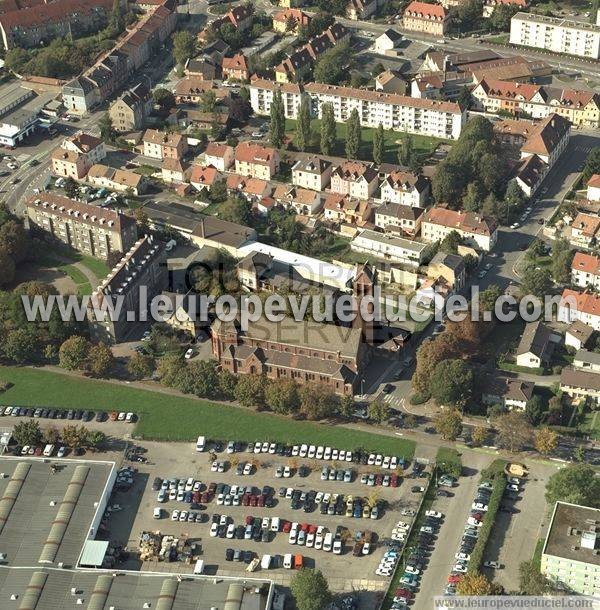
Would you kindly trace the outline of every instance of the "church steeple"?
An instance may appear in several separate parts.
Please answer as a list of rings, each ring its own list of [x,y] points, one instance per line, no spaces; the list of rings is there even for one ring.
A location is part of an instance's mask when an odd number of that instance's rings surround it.
[[[353,327],[361,329],[364,342],[371,344],[374,342],[374,321],[364,320],[362,315],[360,315],[360,305],[363,298],[367,296],[372,297],[375,292],[375,288],[377,281],[376,272],[367,261],[364,264],[356,266],[356,271],[352,285],[355,302],[355,310],[357,314],[353,322]],[[372,303],[368,307],[368,311],[372,313],[374,307]]]

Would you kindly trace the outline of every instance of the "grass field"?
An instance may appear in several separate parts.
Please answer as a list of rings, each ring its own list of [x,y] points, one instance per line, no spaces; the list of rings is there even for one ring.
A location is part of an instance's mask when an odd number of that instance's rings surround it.
[[[15,384],[0,397],[4,405],[40,406],[104,410],[133,411],[140,417],[135,430],[136,435],[147,439],[181,441],[193,441],[200,433],[211,438],[253,441],[258,439],[291,443],[301,442],[328,445],[349,449],[361,447],[375,451],[410,458],[414,451],[414,442],[408,440],[351,430],[333,425],[291,420],[274,414],[260,413],[231,406],[128,387],[124,385],[71,377],[57,373],[27,368],[0,367],[0,381]]]
[[[584,418],[582,423],[580,424],[579,429],[586,434],[587,434],[592,438],[596,440],[600,439],[600,411],[589,411],[584,414]]]
[[[56,268],[68,275],[75,284],[77,289],[77,294],[81,296],[91,294],[91,285],[84,274],[78,268],[73,265],[61,265]]]
[[[384,130],[384,151],[383,162],[398,163],[398,155],[399,141],[405,133],[389,130]],[[410,134],[414,151],[424,157],[431,155],[440,143],[449,143],[449,141],[420,135]],[[372,161],[372,145],[375,128],[362,128],[362,135],[358,158],[360,159]],[[345,156],[346,124],[342,123],[336,123],[336,133],[337,137],[336,144],[333,154],[337,156]],[[319,152],[320,120],[315,118],[311,123],[312,134],[310,152]],[[296,121],[289,118],[286,122],[286,131],[293,140],[295,132]]]
[[[80,263],[89,269],[98,279],[102,279],[107,275],[110,270],[105,261],[94,258],[66,248],[59,248],[47,247],[42,255],[36,259],[39,266],[53,267],[57,267],[71,277],[76,284],[86,283],[87,279],[81,271],[74,267],[67,269],[69,265],[63,261],[67,260],[73,263]]]

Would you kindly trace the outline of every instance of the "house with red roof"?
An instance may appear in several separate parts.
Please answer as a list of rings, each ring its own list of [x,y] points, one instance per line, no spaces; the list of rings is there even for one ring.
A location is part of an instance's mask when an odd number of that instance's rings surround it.
[[[275,148],[263,146],[259,144],[246,141],[238,144],[235,150],[235,170],[238,175],[247,176],[258,178],[265,180],[271,180],[274,175],[279,171],[280,157],[279,153]]]
[[[424,214],[421,224],[421,234],[423,240],[430,243],[443,240],[450,232],[455,231],[469,244],[484,251],[491,251],[497,242],[497,225],[494,220],[475,213],[458,211],[437,207],[429,210]]]
[[[600,288],[600,258],[596,255],[580,252],[576,252],[571,265],[571,281],[573,285],[584,288],[590,287],[596,289]]]
[[[600,174],[594,174],[587,183],[587,199],[595,202],[600,200]]]
[[[581,292],[571,289],[564,289],[561,298],[558,311],[558,321],[564,322],[570,324],[578,320],[592,327],[597,331],[600,330],[600,296],[586,290]]]
[[[408,30],[425,33],[434,36],[444,36],[449,26],[450,20],[450,16],[447,10],[443,6],[435,4],[430,4],[415,0],[406,7],[403,16],[403,27]]]
[[[224,57],[222,60],[222,73],[224,78],[230,78],[240,80],[248,80],[249,74],[248,64],[245,56],[241,53],[237,53],[232,57]]]

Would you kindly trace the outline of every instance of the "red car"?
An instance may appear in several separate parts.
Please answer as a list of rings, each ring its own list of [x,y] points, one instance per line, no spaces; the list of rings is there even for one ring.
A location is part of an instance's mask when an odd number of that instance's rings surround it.
[[[250,499],[250,506],[255,507],[257,507],[258,503],[258,498],[255,496],[251,496]]]
[[[459,583],[462,578],[460,575],[456,574],[450,574],[448,578],[448,583],[453,584]]]
[[[395,488],[398,487],[398,475],[394,474],[393,473],[390,477],[390,485]]]
[[[116,421],[118,417],[118,412],[114,411],[110,413],[109,416],[110,421]]]
[[[261,495],[257,497],[257,506],[260,507],[264,507],[265,505],[265,496]]]
[[[287,533],[289,533],[291,529],[291,522],[289,521],[284,520],[282,523],[282,532]]]
[[[211,482],[208,487],[208,493],[214,495],[214,494],[216,491],[217,484],[215,482]]]
[[[309,528],[308,533],[315,534],[316,534],[318,527],[319,526],[314,525],[310,525]]]
[[[300,529],[305,532],[305,533],[309,531],[310,525],[306,523],[304,523],[300,525]]]
[[[250,502],[250,495],[246,493],[247,494],[243,494],[242,498],[242,502],[241,502],[243,506],[249,506]]]
[[[248,525],[253,525],[254,523],[254,517],[253,517],[249,515],[245,517],[245,524]]]
[[[203,492],[200,497],[200,503],[205,504],[211,501],[212,497],[211,496],[208,492]]]
[[[403,588],[398,588],[395,593],[395,597],[400,597],[404,598],[408,600],[412,599],[413,595],[413,594],[410,590]]]
[[[383,477],[381,474],[377,474],[375,478],[375,484],[378,486],[382,485]]]

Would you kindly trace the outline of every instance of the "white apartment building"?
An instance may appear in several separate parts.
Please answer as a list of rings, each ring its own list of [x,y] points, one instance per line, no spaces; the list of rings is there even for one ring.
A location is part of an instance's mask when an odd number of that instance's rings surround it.
[[[596,289],[600,288],[600,257],[582,252],[576,252],[571,265],[571,280],[573,285],[584,288],[590,287]]]
[[[380,190],[380,199],[384,202],[390,202],[413,207],[425,207],[429,193],[429,181],[424,176],[402,171],[391,171],[381,185]]]
[[[429,242],[442,241],[450,232],[455,231],[464,238],[467,243],[484,251],[491,251],[497,242],[497,226],[493,220],[468,212],[462,212],[441,208],[432,208],[423,215],[421,226],[421,234],[424,241]]]
[[[591,24],[529,13],[519,12],[511,18],[510,43],[543,49],[554,52],[595,59],[600,58],[600,26]]]
[[[330,103],[333,108],[335,121],[346,123],[353,109],[357,109],[362,126],[376,128],[381,124],[385,129],[418,134],[447,139],[458,139],[466,120],[466,111],[461,110],[457,103],[416,98],[370,90],[334,86],[318,83],[308,83],[301,89],[300,85],[283,85],[285,118],[296,119],[303,95],[308,95],[311,101],[311,114],[315,117],[321,118],[323,104]],[[274,82],[261,79],[252,82],[250,86],[250,102],[255,113],[263,115],[269,114],[275,88],[281,86]]]
[[[412,267],[418,267],[423,261],[428,248],[427,244],[406,239],[389,234],[380,233],[367,229],[364,230],[351,241],[351,250],[358,252],[365,253],[390,262],[403,264]]]

